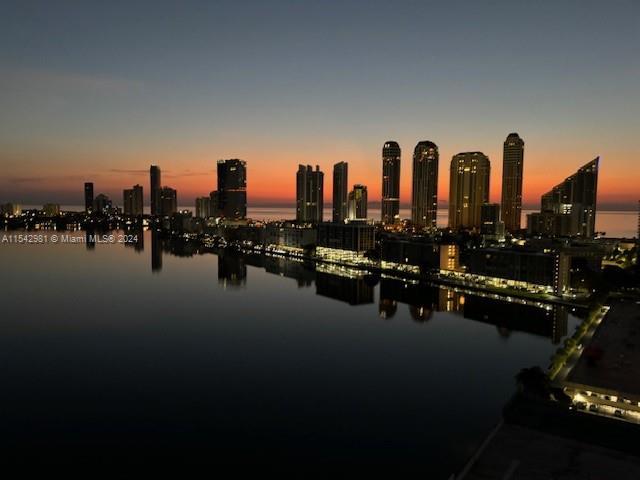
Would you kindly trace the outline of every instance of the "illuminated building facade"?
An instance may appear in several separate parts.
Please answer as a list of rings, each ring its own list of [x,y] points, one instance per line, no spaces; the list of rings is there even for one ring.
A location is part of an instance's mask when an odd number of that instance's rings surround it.
[[[502,220],[504,223],[506,231],[511,233],[519,231],[521,227],[522,195],[523,185],[523,180],[524,142],[517,133],[510,133],[505,140],[503,148],[502,200],[501,198],[502,214]]]
[[[333,192],[332,215],[333,222],[344,222],[347,218],[348,174],[348,162],[339,162],[334,165],[333,170]]]
[[[450,175],[449,218],[449,227],[454,230],[461,229],[480,229],[481,223],[481,206],[489,201],[490,163],[489,158],[481,152],[467,152],[454,155],[451,162]]]
[[[373,226],[361,221],[354,221],[346,223],[319,223],[317,230],[318,232],[316,253],[319,257],[339,261],[362,261],[366,252],[373,249],[375,245],[375,230]]]
[[[567,178],[541,197],[541,209],[540,213],[529,214],[527,220],[529,234],[555,236],[577,236],[591,239],[595,234],[595,228],[599,156],[583,166],[575,173]]]
[[[418,274],[438,270],[440,261],[440,246],[428,238],[418,236],[414,237],[390,235],[386,235],[380,241],[380,251],[381,267],[384,269],[390,269],[403,271]]]
[[[356,183],[353,188],[348,197],[348,220],[367,220],[367,206],[368,202],[367,187]]]
[[[388,141],[383,145],[382,154],[382,188],[381,219],[383,224],[389,224],[394,223],[399,220],[400,190],[401,149],[398,143],[394,141]]]
[[[322,222],[323,216],[323,173],[316,164],[315,170],[309,165],[299,165],[296,177],[296,221],[304,223],[318,223]]]
[[[536,249],[514,248],[481,248],[470,251],[465,263],[467,276],[491,286],[501,286],[527,290],[533,292],[563,294],[569,290],[569,273],[571,257],[557,250],[541,251]]]
[[[437,215],[437,201],[438,169],[439,157],[438,148],[435,143],[428,141],[421,141],[415,146],[413,158],[412,189],[411,219],[413,224],[418,227],[429,228],[435,228]]]

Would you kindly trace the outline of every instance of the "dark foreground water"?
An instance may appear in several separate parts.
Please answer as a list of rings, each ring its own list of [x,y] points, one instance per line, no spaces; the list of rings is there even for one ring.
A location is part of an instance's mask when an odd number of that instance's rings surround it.
[[[162,248],[184,255],[192,253],[189,248],[153,241],[148,231],[137,248],[114,245],[0,245],[2,308],[0,327],[0,426],[3,457],[15,461],[27,459],[30,465],[101,463],[112,466],[135,461],[158,467],[179,464],[189,469],[204,463],[214,470],[231,463],[238,470],[275,469],[285,473],[341,472],[405,474],[419,472],[430,478],[447,478],[469,457],[498,419],[502,407],[514,390],[514,375],[523,367],[546,364],[563,333],[574,330],[576,319],[560,309],[550,311],[376,277],[354,278],[284,260],[209,254],[176,257]]]

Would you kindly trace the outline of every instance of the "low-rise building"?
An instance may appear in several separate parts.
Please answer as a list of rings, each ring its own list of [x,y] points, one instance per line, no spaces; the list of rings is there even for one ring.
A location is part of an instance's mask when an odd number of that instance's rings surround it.
[[[375,244],[375,233],[374,226],[361,221],[353,221],[348,223],[333,223],[327,222],[318,224],[318,233],[316,253],[319,257],[330,260],[343,261],[356,261],[364,259],[365,253],[373,249]]]

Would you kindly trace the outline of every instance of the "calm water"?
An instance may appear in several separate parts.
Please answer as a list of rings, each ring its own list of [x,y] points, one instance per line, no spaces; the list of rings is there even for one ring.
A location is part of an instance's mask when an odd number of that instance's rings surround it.
[[[550,312],[376,277],[350,278],[298,263],[236,255],[194,254],[180,245],[169,245],[146,234],[138,249],[121,245],[0,245],[3,299],[0,338],[1,424],[3,451],[12,458],[27,457],[33,462],[104,458],[104,464],[143,459],[186,465],[232,463],[238,468],[275,468],[284,473],[385,471],[394,475],[415,472],[446,479],[467,459],[499,418],[502,407],[514,390],[514,375],[523,367],[546,364],[563,333],[574,330],[577,319],[558,310]]]

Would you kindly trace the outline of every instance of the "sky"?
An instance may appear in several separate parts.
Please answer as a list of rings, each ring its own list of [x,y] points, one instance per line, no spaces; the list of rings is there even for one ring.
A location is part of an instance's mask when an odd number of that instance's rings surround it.
[[[349,184],[367,184],[370,202],[379,201],[381,189],[381,147],[386,140],[398,140],[402,149],[401,203],[411,201],[411,156],[418,140],[435,141],[440,151],[439,200],[447,204],[450,158],[459,151],[483,151],[492,164],[491,201],[500,201],[502,143],[509,132],[518,132],[525,141],[524,205],[538,206],[540,195],[594,157],[601,156],[599,199],[600,208],[634,208],[640,196],[640,4],[637,0],[587,1],[327,1],[42,1],[4,2],[0,19],[0,202],[83,204],[83,182],[94,181],[95,189],[122,203],[122,189],[141,183],[148,203],[148,165],[161,165],[164,183],[177,189],[180,206],[215,189],[215,167],[217,159],[240,158],[248,162],[248,202],[253,205],[286,205],[294,203],[297,164],[318,164],[325,173],[325,199],[331,199],[331,165],[343,160],[349,163]]]

